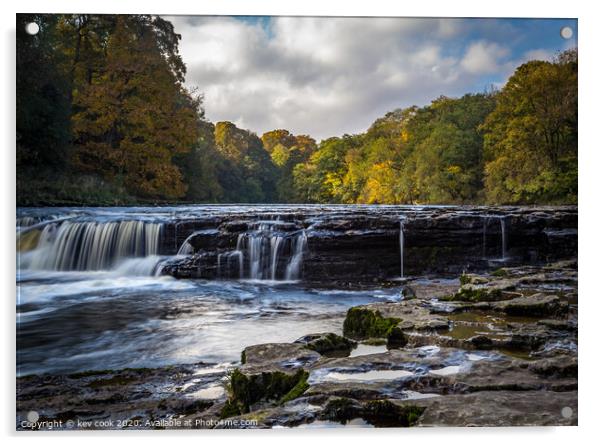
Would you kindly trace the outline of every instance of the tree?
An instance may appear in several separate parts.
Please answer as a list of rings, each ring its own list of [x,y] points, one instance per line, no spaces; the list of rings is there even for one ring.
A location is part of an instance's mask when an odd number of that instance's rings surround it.
[[[184,182],[188,185],[185,200],[198,203],[208,202],[217,203],[223,201],[225,194],[224,186],[219,182],[219,171],[222,167],[224,161],[221,157],[215,146],[214,133],[214,125],[201,119],[198,124],[199,126],[199,138],[193,147],[190,152],[181,154],[176,157],[176,163],[183,175]]]
[[[81,86],[74,95],[75,112],[72,117],[75,148],[75,163],[80,170],[99,173],[107,179],[121,183],[135,195],[150,198],[165,198],[170,199],[182,197],[186,190],[180,171],[172,162],[172,156],[190,151],[200,135],[197,123],[200,106],[200,98],[192,98],[181,85],[180,77],[181,68],[173,64],[170,57],[166,57],[157,33],[149,20],[135,16],[118,16],[107,45],[106,65],[104,71],[93,77],[89,84]]]
[[[56,28],[59,18],[55,15],[17,14],[16,90],[16,124],[18,173],[31,174],[29,170],[25,173],[24,169],[65,168],[69,154],[68,150],[70,134],[69,118],[71,110],[69,98],[70,86],[68,78],[60,68],[65,62],[63,55],[55,50],[59,36]],[[28,35],[24,29],[29,22],[36,22],[40,28],[37,35]]]
[[[527,62],[518,68],[499,94],[495,109],[488,117],[483,126],[485,133],[484,149],[487,162],[485,168],[485,189],[488,201],[495,203],[529,203],[552,202],[576,203],[577,199],[577,54],[575,50],[562,53],[554,62],[536,61]]]
[[[232,202],[273,202],[276,197],[276,168],[272,162],[269,154],[264,148],[262,141],[253,133],[239,129],[232,122],[218,122],[215,126],[215,142],[218,150],[224,159],[223,167],[219,176],[221,184],[228,183],[228,187],[223,188],[228,191],[228,200]]]

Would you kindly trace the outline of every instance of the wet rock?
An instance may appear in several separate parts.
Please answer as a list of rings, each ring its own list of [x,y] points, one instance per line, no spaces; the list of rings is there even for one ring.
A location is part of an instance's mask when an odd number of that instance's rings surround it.
[[[537,324],[553,329],[567,331],[577,331],[577,323],[573,321],[569,320],[548,319],[538,320]]]
[[[401,295],[405,300],[411,300],[417,298],[416,293],[413,287],[406,285],[402,286]]]
[[[476,284],[471,283],[463,284],[457,292],[443,300],[452,301],[486,302],[497,301],[517,296],[516,291],[516,283],[509,280],[497,280],[495,281],[487,281]]]
[[[505,358],[498,360],[474,362],[468,371],[457,375],[454,379],[455,392],[500,391],[529,391],[545,389],[550,390],[574,390],[578,387],[575,376],[566,375],[554,374],[555,365],[540,363],[539,361],[533,362],[518,359],[512,360]],[[549,369],[550,373],[546,375],[542,372],[535,372],[542,369]]]
[[[492,307],[496,310],[500,310],[510,315],[533,316],[545,316],[554,315],[559,316],[567,313],[568,309],[568,305],[560,301],[560,298],[554,295],[538,294],[520,297],[506,301],[497,303]]]
[[[321,355],[320,353],[307,348],[305,344],[301,343],[270,343],[250,346],[244,349],[242,353],[244,369],[272,370],[284,371],[310,365],[320,359]]]
[[[62,420],[64,425],[68,420],[90,421],[90,429],[111,428],[119,427],[116,421],[122,421],[122,428],[151,429],[156,425],[145,422],[150,419],[166,419],[202,413],[205,417],[213,406],[226,399],[223,390],[214,392],[214,388],[221,389],[226,372],[225,367],[201,364],[149,369],[145,368],[117,370],[96,370],[61,376],[57,375],[27,376],[17,380],[17,420],[26,418],[28,412],[34,410],[45,420]],[[95,427],[92,422],[113,420],[113,427],[108,423]]]
[[[164,273],[175,277],[214,278],[218,276],[218,255],[230,253],[236,249],[238,237],[256,230],[259,222],[269,220],[277,233],[288,234],[304,229],[307,236],[307,248],[303,257],[302,279],[307,282],[327,284],[338,283],[378,283],[400,275],[400,217],[404,217],[404,275],[451,274],[489,270],[502,254],[502,226],[506,238],[504,269],[521,264],[536,264],[548,261],[566,259],[576,256],[576,242],[577,212],[575,207],[538,208],[526,207],[501,208],[489,207],[465,207],[461,209],[427,208],[419,210],[381,209],[377,211],[357,208],[340,210],[306,209],[280,215],[260,210],[255,214],[245,214],[243,219],[238,211],[196,219],[177,221],[166,225],[161,236],[160,254],[174,254],[188,237],[193,253],[204,256],[180,259],[164,269]],[[222,271],[222,278],[239,278],[238,268]],[[481,278],[474,276],[469,284],[480,285]],[[290,252],[283,252],[284,257],[290,258]]]
[[[307,348],[317,352],[322,355],[331,356],[348,356],[352,349],[357,346],[357,343],[344,337],[331,333],[323,333],[319,334],[312,334],[302,337],[294,342],[305,345]]]
[[[414,425],[418,420],[424,411],[424,407],[418,406],[411,404],[398,405],[388,400],[374,400],[366,403],[363,408],[361,416],[371,424],[377,427],[409,427]]]
[[[477,335],[468,339],[468,343],[469,342],[473,345],[475,349],[485,350],[492,349],[494,345],[494,344],[493,340],[485,335]]]
[[[363,406],[355,399],[342,397],[344,398],[333,398],[328,401],[324,408],[320,413],[319,418],[325,420],[337,421],[342,423],[361,416],[363,412]]]
[[[345,335],[358,339],[369,338],[388,337],[394,327],[401,331],[416,330],[437,330],[448,329],[449,323],[445,317],[435,314],[421,302],[417,300],[411,300],[397,303],[378,303],[351,308],[347,313],[343,328]]]
[[[389,317],[383,317],[378,309],[363,307],[353,307],[348,310],[343,327],[343,331],[344,335],[357,339],[386,337],[390,331],[399,321],[398,319]]]
[[[422,406],[424,410],[417,422],[417,426],[475,426],[484,427],[507,426],[519,426],[577,425],[577,391],[564,392],[544,391],[484,391],[471,394],[455,395],[416,401],[412,401],[413,405]],[[394,401],[393,403],[404,405],[409,402]]]
[[[555,357],[553,358],[539,360],[529,364],[528,369],[535,373],[543,376],[568,377],[577,378],[578,374],[578,363],[576,357]]]
[[[408,339],[406,335],[400,327],[393,327],[389,332],[387,336],[387,348],[392,349],[405,347],[408,343]]]
[[[260,372],[248,368],[242,367],[231,372],[229,376],[229,383],[228,387],[230,396],[221,412],[221,417],[226,418],[248,412],[258,403],[284,403],[299,397],[308,387],[307,381],[308,373],[302,369],[298,369],[294,372],[273,371],[269,372],[264,371]]]

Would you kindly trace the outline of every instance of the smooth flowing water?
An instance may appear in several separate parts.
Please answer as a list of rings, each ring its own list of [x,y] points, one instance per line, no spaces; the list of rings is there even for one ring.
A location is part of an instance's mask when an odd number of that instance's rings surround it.
[[[298,282],[303,256],[307,248],[307,237],[304,230],[283,231],[278,218],[259,221],[238,237],[235,250],[223,252],[218,259],[218,268],[235,267],[241,279],[207,280],[179,279],[160,275],[162,265],[167,260],[192,254],[193,246],[186,240],[174,249],[173,240],[168,243],[174,251],[171,256],[161,250],[163,232],[175,216],[179,221],[221,214],[223,207],[195,207],[147,209],[21,209],[18,215],[17,290],[17,374],[66,373],[97,369],[114,369],[128,367],[153,367],[179,363],[208,362],[225,363],[239,360],[242,349],[249,345],[267,342],[289,342],[309,333],[330,331],[340,333],[345,312],[351,306],[373,302],[399,299],[399,289],[361,290],[313,289]],[[227,207],[227,212],[244,214],[249,211],[248,207]]]

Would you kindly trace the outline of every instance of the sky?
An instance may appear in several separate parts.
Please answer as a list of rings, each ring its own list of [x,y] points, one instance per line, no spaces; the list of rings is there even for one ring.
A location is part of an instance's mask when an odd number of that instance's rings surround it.
[[[266,131],[283,128],[295,134],[308,134],[317,139],[364,132],[375,119],[392,110],[413,105],[424,106],[441,95],[456,97],[472,92],[481,92],[493,86],[501,88],[517,66],[531,59],[550,60],[560,51],[577,46],[577,19],[469,19],[282,17],[204,16],[167,16],[181,36],[180,52],[187,67],[186,85],[204,95],[204,106],[207,119],[213,122],[226,120],[260,135]],[[572,38],[562,38],[560,30],[567,26],[573,30]]]

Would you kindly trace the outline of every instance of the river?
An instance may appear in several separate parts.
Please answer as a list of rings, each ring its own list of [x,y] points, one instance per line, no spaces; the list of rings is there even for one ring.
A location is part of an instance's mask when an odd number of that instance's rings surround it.
[[[182,250],[182,242],[166,254],[165,239],[161,245],[161,227],[170,221],[184,222],[223,216],[274,213],[273,206],[196,206],[191,207],[139,208],[52,208],[18,209],[18,230],[21,247],[17,256],[17,375],[49,373],[69,373],[87,370],[135,367],[151,367],[200,361],[222,363],[237,361],[243,348],[252,344],[271,342],[290,342],[310,332],[340,332],[345,311],[351,306],[378,301],[399,299],[399,288],[358,290],[313,288],[295,280],[276,279],[271,273],[259,280],[257,271],[241,279],[178,279],[157,274],[157,264],[179,256],[173,250]],[[299,209],[284,206],[275,211],[285,214]]]

